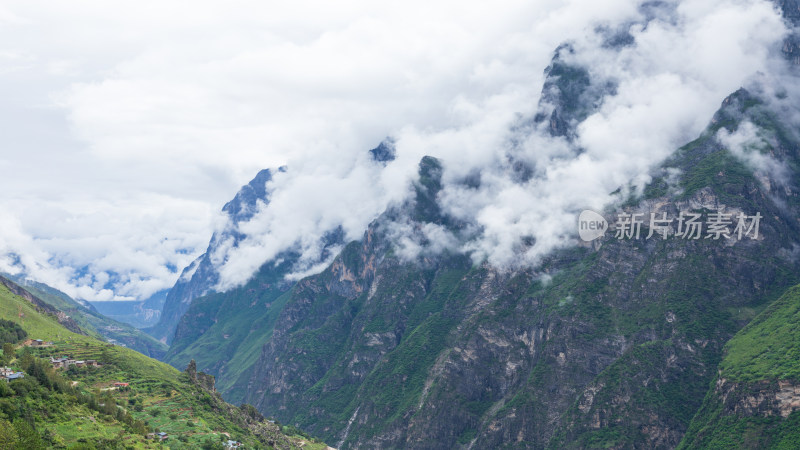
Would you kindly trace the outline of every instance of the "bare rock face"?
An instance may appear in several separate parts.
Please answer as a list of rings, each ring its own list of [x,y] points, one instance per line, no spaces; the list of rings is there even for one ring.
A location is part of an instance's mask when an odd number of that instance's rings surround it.
[[[716,382],[715,394],[721,398],[727,413],[742,416],[762,417],[779,416],[785,418],[795,411],[800,410],[800,383],[784,380],[764,380],[754,383],[733,383],[723,378]]]

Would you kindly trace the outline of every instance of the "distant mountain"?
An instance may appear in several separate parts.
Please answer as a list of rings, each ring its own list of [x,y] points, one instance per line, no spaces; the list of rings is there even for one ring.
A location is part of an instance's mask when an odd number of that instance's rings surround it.
[[[231,241],[234,246],[244,237],[235,227],[239,223],[253,217],[257,210],[259,202],[268,203],[269,197],[266,186],[272,178],[272,171],[265,169],[258,173],[255,178],[242,188],[222,209],[228,220],[228,225],[222,230],[214,233],[205,253],[199,257],[183,270],[179,280],[168,292],[159,321],[153,326],[146,330],[150,335],[163,342],[170,343],[176,326],[180,318],[187,310],[192,300],[211,291],[219,280],[217,270],[212,262],[211,258],[215,251],[221,244]]]
[[[183,270],[181,277],[167,295],[159,322],[145,331],[163,342],[172,343],[181,318],[189,309],[194,299],[215,293],[214,288],[219,281],[218,269],[212,261],[212,256],[219,252],[221,247],[236,248],[246,236],[238,230],[238,225],[251,220],[260,208],[268,208],[271,193],[267,190],[267,183],[272,180],[273,172],[269,170],[262,170],[246,185],[222,209],[227,219],[227,225],[221,230],[214,233],[205,253]],[[296,248],[291,247],[271,260],[265,262],[256,276],[244,289],[251,290],[258,279],[268,279],[271,292],[283,292],[292,286],[293,282],[282,280],[285,276],[296,271],[300,256]],[[327,260],[332,256],[331,251],[344,243],[344,233],[340,226],[326,231],[319,244],[322,250],[319,262]],[[368,152],[375,163],[384,165],[395,158],[394,139],[388,138]],[[213,315],[223,304],[216,304],[212,306],[202,306],[205,310],[211,309]],[[184,344],[179,344],[171,354],[175,355],[183,350]],[[194,329],[191,334],[196,337],[201,331]],[[189,356],[204,359],[202,353]],[[283,172],[289,169],[282,167],[277,172]],[[226,310],[230,310],[230,305],[225,305]],[[244,288],[236,288],[237,293]],[[181,361],[187,358],[179,357]]]
[[[182,367],[191,360],[196,360],[199,367],[225,381],[218,386],[222,392],[231,393],[231,402],[243,398],[243,390],[261,347],[268,339],[287,293],[295,283],[284,278],[292,272],[300,257],[299,253],[289,250],[263,265],[253,279],[243,286],[224,293],[213,292],[193,299],[176,326],[169,350],[164,360],[176,367]],[[369,152],[373,161],[384,165],[395,158],[394,142],[390,137]],[[332,249],[345,240],[341,227],[328,232],[323,239],[323,248]],[[249,205],[255,202],[252,188],[245,188],[247,196],[239,194],[224,210],[231,211],[242,211],[242,207],[228,208],[232,204],[241,204],[244,197]],[[326,250],[322,255],[323,259],[329,258],[330,253]],[[244,220],[250,217],[239,214],[237,220]],[[258,177],[251,184],[262,184]]]
[[[127,324],[119,322],[103,315],[94,308],[90,303],[76,301],[66,294],[58,290],[44,284],[27,280],[22,276],[13,277],[13,283],[39,301],[48,305],[75,323],[81,331],[96,338],[129,347],[145,355],[156,358],[162,358],[166,352],[167,347],[141,331]],[[12,282],[5,278],[0,277],[0,282],[7,281],[6,285]]]
[[[159,321],[152,327],[144,331],[165,343],[172,343],[176,327],[182,315],[188,310],[194,299],[214,292],[214,288],[219,281],[218,269],[212,261],[212,256],[222,247],[236,248],[245,236],[238,229],[238,225],[251,219],[256,213],[260,205],[267,205],[269,201],[269,193],[265,187],[272,178],[271,170],[263,170],[247,185],[242,188],[231,201],[224,206],[222,210],[228,221],[224,229],[213,234],[206,252],[185,269],[177,283],[168,292]],[[276,256],[275,261],[280,261],[277,276],[281,278],[290,273],[301,256],[290,249]],[[341,243],[343,237],[340,229],[332,229],[323,238],[322,247],[326,249],[334,247]],[[272,262],[267,261],[261,271],[275,272],[276,268],[271,268]],[[322,253],[322,258],[330,257],[325,249]],[[282,290],[287,288],[286,282],[282,282]],[[278,170],[285,171],[285,167]]]
[[[99,312],[107,317],[111,318],[120,322],[126,323],[140,329],[146,328],[154,325],[159,321],[169,289],[165,289],[154,294],[145,300],[137,301],[93,301],[89,303]]]

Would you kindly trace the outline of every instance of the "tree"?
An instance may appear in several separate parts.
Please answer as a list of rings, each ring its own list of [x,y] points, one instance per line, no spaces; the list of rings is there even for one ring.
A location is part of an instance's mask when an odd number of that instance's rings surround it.
[[[15,357],[15,349],[13,344],[9,343],[4,343],[2,347],[4,364],[10,363]]]
[[[0,419],[0,450],[13,450],[17,448],[18,437],[14,428],[8,421]]]
[[[14,391],[10,388],[7,382],[4,382],[0,381],[0,398],[7,397],[14,395]]]
[[[13,427],[17,435],[17,448],[31,450],[45,449],[44,443],[39,435],[33,427],[25,421],[19,419],[14,421]]]
[[[215,440],[210,436],[206,438],[201,447],[202,449],[207,450],[220,450],[224,449],[224,445],[219,440]]]

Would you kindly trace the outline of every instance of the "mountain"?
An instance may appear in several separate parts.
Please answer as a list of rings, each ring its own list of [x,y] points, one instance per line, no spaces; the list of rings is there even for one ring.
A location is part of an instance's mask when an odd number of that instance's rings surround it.
[[[220,378],[220,391],[230,394],[231,401],[241,400],[251,370],[256,360],[261,347],[269,338],[277,317],[294,282],[286,279],[286,275],[292,273],[300,257],[299,252],[290,250],[281,253],[277,258],[264,264],[251,280],[243,286],[221,293],[215,292],[193,299],[175,327],[169,351],[163,360],[179,368],[194,359],[202,369]],[[383,165],[395,159],[394,139],[388,138],[369,151],[372,162]],[[322,255],[323,260],[331,256],[331,251],[345,240],[341,227],[324,234],[322,245],[325,250]],[[238,205],[246,198],[248,204],[253,204],[258,195],[266,195],[253,189],[245,187],[230,204]],[[261,185],[262,172],[247,186]],[[237,220],[245,220],[250,217],[238,215]],[[213,238],[208,251],[213,251]],[[263,205],[269,206],[265,199]],[[249,193],[246,197],[241,192]],[[236,211],[243,210],[237,206]]]
[[[225,242],[233,241],[234,245],[244,237],[236,231],[236,224],[241,221],[245,221],[254,215],[260,202],[268,203],[269,199],[266,185],[272,178],[271,170],[261,170],[252,181],[242,188],[231,201],[224,205],[222,210],[229,222],[225,229],[214,233],[205,253],[199,257],[183,270],[178,281],[169,291],[165,300],[159,321],[152,327],[145,330],[152,336],[163,342],[171,342],[175,327],[181,316],[185,313],[193,299],[201,296],[211,291],[218,281],[218,275],[212,260],[215,250]]]
[[[704,131],[653,170],[652,179],[640,193],[621,185],[615,203],[601,213],[611,232],[594,241],[556,250],[533,268],[509,269],[474,261],[467,255],[444,251],[422,251],[414,261],[399,253],[393,233],[398,222],[415,231],[422,249],[432,244],[420,230],[437,227],[459,238],[473,232],[469,224],[448,215],[439,205],[443,173],[449,161],[422,158],[413,194],[405,203],[392,206],[370,225],[360,240],[350,242],[325,270],[294,283],[283,282],[287,267],[269,261],[245,287],[190,298],[178,323],[166,360],[179,367],[194,358],[201,368],[217,376],[224,397],[253,404],[263,413],[303,428],[343,448],[669,448],[731,442],[740,436],[768,445],[788,438],[800,402],[794,402],[794,387],[778,374],[761,374],[762,378],[723,377],[730,361],[747,360],[747,337],[764,336],[770,330],[747,331],[784,300],[775,300],[800,281],[800,202],[797,185],[800,149],[789,93],[755,84],[726,97]],[[539,111],[516,126],[517,140],[543,125],[552,136],[574,141],[577,129],[616,88],[602,81],[588,68],[570,64],[570,45],[559,47],[547,72]],[[626,238],[623,218],[663,216],[699,217],[706,226],[729,219],[729,234],[714,236],[707,227],[698,239],[676,236],[686,222],[671,221],[668,239],[660,239],[661,229],[644,222],[640,238]],[[534,167],[508,152],[508,177],[521,185],[536,175]],[[633,38],[625,31],[607,33],[607,46],[624,49]],[[782,50],[790,62],[797,62],[797,39],[790,35]],[[797,22],[797,1],[782,1],[785,18]],[[746,411],[727,401],[753,398],[760,407]],[[737,220],[760,224],[737,236]],[[481,186],[480,176],[462,180],[466,188]],[[669,8],[666,2],[646,2],[647,8]],[[765,367],[787,366],[769,357]]]
[[[714,381],[679,448],[796,448],[800,433],[800,320],[800,286],[794,286],[760,314],[746,327],[737,333],[725,346],[725,353]]]
[[[128,301],[94,301],[90,303],[96,310],[105,316],[120,322],[126,323],[140,329],[149,327],[154,325],[159,321],[164,304],[169,290],[167,289],[156,293],[144,300]]]
[[[162,358],[166,352],[167,347],[141,331],[125,323],[118,322],[105,316],[99,312],[88,302],[81,303],[73,299],[66,294],[45,284],[31,281],[21,277],[14,277],[15,282],[0,276],[0,282],[15,292],[41,304],[45,304],[52,308],[75,324],[69,328],[73,331],[87,334],[95,338],[131,348],[147,356],[158,358]]]
[[[415,201],[387,214],[372,225],[361,241],[351,243],[324,273],[302,280],[293,288],[252,373],[244,398],[266,413],[306,428],[343,448],[453,448],[457,447],[490,448],[515,445],[526,448],[675,447],[681,439],[714,376],[726,342],[758,312],[800,279],[795,249],[800,239],[796,188],[746,167],[714,138],[723,127],[733,130],[748,120],[775,139],[767,151],[794,168],[799,161],[798,144],[774,113],[749,92],[742,90],[726,99],[704,134],[675,153],[645,190],[644,198],[620,199],[626,213],[666,212],[674,218],[682,211],[762,214],[758,240],[616,239],[612,234],[592,244],[556,252],[538,270],[501,271],[487,265],[474,266],[464,255],[426,257],[409,264],[394,255],[385,225],[408,211],[419,227],[431,222],[457,229],[459,225],[436,210],[439,163],[429,158],[422,162]],[[669,173],[682,174],[668,182]]]
[[[115,346],[69,330],[60,323],[59,313],[28,298],[16,294],[14,286],[10,288],[3,283],[0,288],[0,330],[13,329],[15,334],[0,333],[16,342],[5,342],[2,360],[16,371],[24,371],[24,378],[0,382],[0,448],[42,449],[47,448],[164,448],[151,434],[159,431],[167,434],[166,443],[170,448],[223,448],[222,443],[230,439],[242,442],[246,448],[325,449],[325,444],[300,435],[298,430],[268,422],[250,406],[235,407],[224,402],[214,388],[214,378],[196,371],[192,364],[183,372],[123,347]],[[68,370],[51,368],[49,357],[65,355],[84,361],[97,360],[99,367],[71,365]],[[53,342],[47,346],[29,347],[24,342],[25,337]],[[127,386],[115,387],[114,382],[125,382]],[[14,349],[14,354],[7,353],[10,344]]]
[[[237,227],[253,218],[259,209],[268,205],[270,194],[266,186],[272,179],[272,171],[263,169],[252,181],[240,189],[234,198],[222,208],[227,222],[224,228],[214,233],[205,253],[186,268],[176,284],[168,291],[159,322],[145,331],[163,342],[172,343],[178,323],[196,298],[215,293],[215,287],[219,281],[218,266],[225,257],[225,251],[237,247],[246,236]],[[265,263],[261,270],[266,278],[279,280],[295,270],[302,256],[291,248],[280,253],[271,261]],[[330,252],[341,244],[344,238],[341,228],[330,229],[322,238],[320,262],[332,256]],[[391,146],[374,155],[375,158],[390,158]],[[278,290],[287,290],[291,283],[279,282]],[[277,172],[285,172],[287,168],[281,167]],[[276,267],[275,261],[281,261]]]

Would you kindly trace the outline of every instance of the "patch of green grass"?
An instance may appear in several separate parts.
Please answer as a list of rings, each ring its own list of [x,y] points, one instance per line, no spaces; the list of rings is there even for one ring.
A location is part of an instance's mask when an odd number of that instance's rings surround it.
[[[800,380],[800,286],[795,286],[768,307],[732,339],[726,344],[726,355],[720,365],[721,377],[734,381],[750,382],[765,379],[785,379]]]

